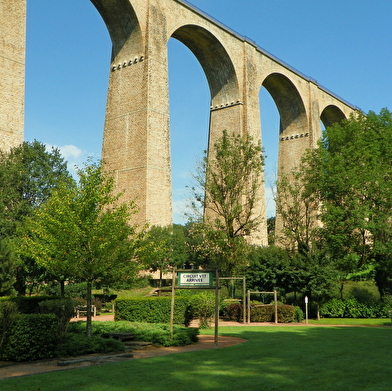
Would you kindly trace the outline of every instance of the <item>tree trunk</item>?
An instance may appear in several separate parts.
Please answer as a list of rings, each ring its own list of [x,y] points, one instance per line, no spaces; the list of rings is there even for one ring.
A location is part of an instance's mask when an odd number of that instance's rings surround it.
[[[340,299],[343,300],[343,294],[344,286],[344,282],[341,282],[339,292],[340,290]]]
[[[62,280],[60,282],[60,297],[63,299],[65,296],[65,282],[66,281]]]
[[[16,277],[15,275],[16,280],[14,284],[14,288],[17,292],[17,296],[25,296],[26,292],[25,275],[25,274],[22,268],[18,267],[20,268],[17,268]]]
[[[87,314],[86,331],[86,335],[87,337],[91,337],[92,322],[92,313],[91,309],[92,303],[92,281],[88,279],[87,284],[87,292],[86,296],[87,306]]]

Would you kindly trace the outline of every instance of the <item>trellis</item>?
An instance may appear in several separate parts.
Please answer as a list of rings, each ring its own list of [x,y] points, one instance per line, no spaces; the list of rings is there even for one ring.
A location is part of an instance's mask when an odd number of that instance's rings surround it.
[[[243,280],[243,300],[242,298],[243,304],[243,322],[245,325],[246,321],[246,280],[245,276],[241,277],[221,277],[218,279],[223,280]]]

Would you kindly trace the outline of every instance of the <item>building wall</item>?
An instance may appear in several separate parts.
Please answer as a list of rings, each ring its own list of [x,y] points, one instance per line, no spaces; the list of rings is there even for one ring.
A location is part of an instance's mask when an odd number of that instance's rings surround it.
[[[24,118],[24,96],[25,42],[26,10],[25,0],[1,0],[0,3],[0,149],[4,150],[8,150],[12,147],[18,146],[23,140]]]
[[[123,192],[123,200],[136,200],[139,210],[136,221],[141,225],[146,223],[165,226],[171,224],[172,216],[168,76],[167,42],[172,37],[180,41],[190,49],[201,64],[209,84],[211,100],[209,143],[210,147],[221,135],[223,130],[252,135],[257,142],[261,139],[259,92],[263,85],[274,99],[281,117],[278,176],[287,175],[297,166],[304,151],[308,148],[314,148],[320,136],[320,118],[329,124],[348,116],[354,108],[297,71],[258,47],[254,43],[232,31],[182,0],[91,0],[105,21],[112,40],[113,48],[108,94],[102,157],[108,169],[115,174],[118,191]],[[2,82],[0,93],[0,147],[7,148],[22,142],[23,133],[24,41],[25,0],[0,0],[0,75]],[[262,219],[259,229],[251,238],[252,243],[267,245],[266,218],[264,188],[261,187],[256,212]]]

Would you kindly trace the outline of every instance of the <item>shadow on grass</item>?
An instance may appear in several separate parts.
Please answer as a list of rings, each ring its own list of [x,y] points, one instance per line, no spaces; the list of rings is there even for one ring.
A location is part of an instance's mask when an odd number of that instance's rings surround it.
[[[221,327],[220,334],[245,338],[249,342],[226,348],[191,352],[78,369],[0,381],[0,390],[30,390],[51,391],[74,390],[93,391],[160,391],[164,390],[179,391],[230,391],[234,390],[253,391],[297,391],[334,391],[367,390],[371,391],[390,390],[392,334],[392,329],[383,328],[331,327],[281,327]]]

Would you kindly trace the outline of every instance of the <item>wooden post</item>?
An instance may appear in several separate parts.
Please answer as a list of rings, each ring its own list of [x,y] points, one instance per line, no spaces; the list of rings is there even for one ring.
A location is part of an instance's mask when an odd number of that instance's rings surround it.
[[[175,291],[176,273],[176,269],[174,266],[172,276],[172,290],[171,305],[170,324],[170,331],[171,337],[173,340],[173,330],[174,316],[175,298]]]
[[[216,269],[215,284],[215,330],[214,343],[214,347],[217,348],[218,346],[218,333],[219,313],[219,274],[218,269]]]
[[[243,322],[245,325],[246,321],[246,304],[247,306],[246,299],[246,279],[244,275],[243,280]]]
[[[275,311],[275,324],[279,323],[278,322],[278,311],[277,296],[277,291],[274,291],[274,295]]]
[[[247,311],[248,318],[248,322],[250,325],[250,290],[248,290],[247,293],[248,298],[247,299],[248,313]]]

